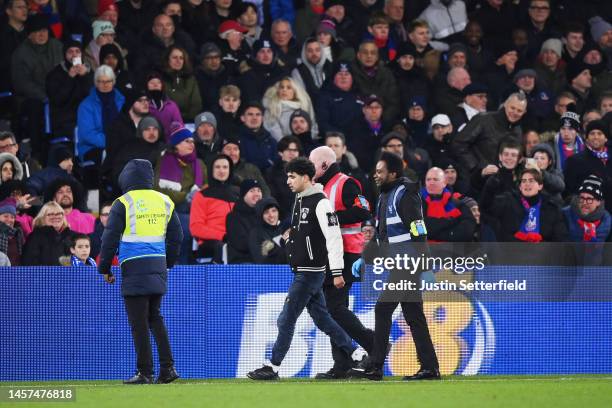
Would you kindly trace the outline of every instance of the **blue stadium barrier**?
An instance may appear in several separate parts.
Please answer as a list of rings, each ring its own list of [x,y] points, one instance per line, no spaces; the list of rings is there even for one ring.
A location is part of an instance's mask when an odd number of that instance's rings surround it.
[[[0,381],[125,379],[135,371],[135,355],[120,293],[120,273],[116,285],[107,285],[94,268],[16,267],[0,269],[3,281],[0,287]],[[449,300],[427,294],[425,308],[443,374],[551,374],[612,373],[612,302],[534,302],[482,301],[457,291]],[[247,371],[259,366],[269,354],[276,332],[276,321],[292,276],[287,266],[247,265],[219,266],[177,266],[169,273],[169,290],[162,309],[168,328],[177,368],[183,378],[221,378],[244,377]],[[293,344],[281,369],[281,375],[310,377],[329,368],[332,363],[328,337],[316,330],[308,314],[304,312],[297,324]],[[387,374],[400,375],[415,372],[417,365],[413,342],[400,314],[396,311],[392,335],[393,346],[385,368]],[[366,326],[374,327],[373,302],[361,299],[359,283],[351,291],[354,309]]]

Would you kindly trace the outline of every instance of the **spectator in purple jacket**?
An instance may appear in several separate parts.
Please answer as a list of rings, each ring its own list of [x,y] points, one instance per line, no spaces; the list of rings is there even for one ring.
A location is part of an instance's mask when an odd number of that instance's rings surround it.
[[[166,95],[162,77],[159,72],[152,72],[147,76],[146,91],[150,101],[149,106],[149,113],[159,121],[162,126],[167,139],[166,141],[169,142],[169,136],[171,133],[171,124],[174,122],[184,123],[177,104]]]

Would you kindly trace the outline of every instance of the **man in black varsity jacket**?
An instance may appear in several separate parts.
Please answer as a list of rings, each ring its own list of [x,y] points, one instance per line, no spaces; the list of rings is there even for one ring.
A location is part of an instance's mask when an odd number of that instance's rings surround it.
[[[345,284],[342,274],[344,264],[343,259],[343,243],[338,219],[320,184],[313,184],[312,180],[315,174],[315,168],[313,163],[304,158],[296,158],[287,164],[286,171],[288,175],[287,184],[296,195],[293,207],[291,228],[286,241],[286,250],[290,267],[294,273],[294,278],[289,290],[283,309],[278,319],[278,335],[272,350],[270,361],[260,368],[248,373],[248,377],[255,380],[278,380],[278,370],[291,344],[296,322],[305,307],[307,309],[317,327],[328,335],[344,354],[347,360],[358,357],[351,339],[346,333],[333,319],[327,310],[322,288],[328,263],[336,286],[340,288]]]

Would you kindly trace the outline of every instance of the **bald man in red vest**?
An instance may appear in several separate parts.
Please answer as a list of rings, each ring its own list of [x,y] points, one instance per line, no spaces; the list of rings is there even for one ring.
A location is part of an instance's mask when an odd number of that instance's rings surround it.
[[[333,278],[328,272],[324,285],[324,293],[327,307],[332,317],[347,333],[354,340],[365,349],[368,353],[372,351],[374,339],[372,330],[366,328],[349,308],[349,294],[352,283],[357,279],[352,275],[351,268],[354,262],[359,259],[364,245],[364,238],[361,228],[361,223],[371,218],[370,207],[368,202],[363,195],[362,187],[357,180],[341,172],[334,151],[325,145],[312,150],[309,159],[314,163],[316,171],[314,179],[318,183],[322,184],[340,223],[344,249],[344,268],[342,277]],[[328,372],[316,374],[316,379],[341,379],[347,377],[347,372],[351,367],[343,366],[343,361],[340,357],[337,346],[332,341],[332,355],[334,359],[334,365]]]

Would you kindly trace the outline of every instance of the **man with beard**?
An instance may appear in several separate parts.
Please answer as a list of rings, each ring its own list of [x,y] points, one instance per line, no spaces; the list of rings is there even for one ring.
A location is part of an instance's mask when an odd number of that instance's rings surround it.
[[[232,80],[231,73],[223,63],[221,49],[215,44],[211,42],[204,43],[200,50],[200,65],[197,67],[195,75],[199,86],[200,94],[202,98],[202,105],[205,111],[209,111],[216,109],[220,97],[219,92],[222,86],[229,85]]]
[[[427,233],[424,222],[418,183],[409,180],[401,176],[403,164],[398,156],[389,152],[384,152],[376,164],[374,179],[381,192],[375,214],[378,242],[388,247],[389,256],[407,251],[412,252],[424,245],[427,239]],[[368,358],[350,371],[348,376],[379,381],[383,379],[383,366],[389,350],[389,339],[392,323],[392,315],[400,303],[403,315],[409,327],[416,349],[417,357],[421,367],[415,375],[404,377],[406,381],[421,380],[440,380],[439,366],[435,350],[430,335],[423,309],[423,304],[420,291],[414,291],[406,300],[403,295],[400,300],[392,297],[390,293],[382,292],[375,306],[375,320],[374,349]],[[361,270],[360,258],[352,268],[357,271]],[[413,276],[420,282],[420,273]]]
[[[79,202],[82,189],[78,184],[66,179],[60,179],[51,185],[49,191],[52,195],[52,200],[59,204],[64,210],[65,216],[71,230],[78,233],[90,234],[94,231],[95,221],[95,217],[91,214],[86,212],[82,212],[78,209],[73,207]]]
[[[574,197],[569,206],[562,209],[569,233],[569,240],[575,242],[608,242],[612,226],[612,218],[603,205],[603,193],[602,186],[603,182],[601,178],[591,175],[585,179],[580,187],[578,196]]]
[[[304,155],[309,155],[312,150],[319,146],[319,144],[313,140],[311,131],[312,125],[312,120],[308,112],[301,109],[296,109],[290,117],[290,121],[291,135],[296,137],[300,142]]]

